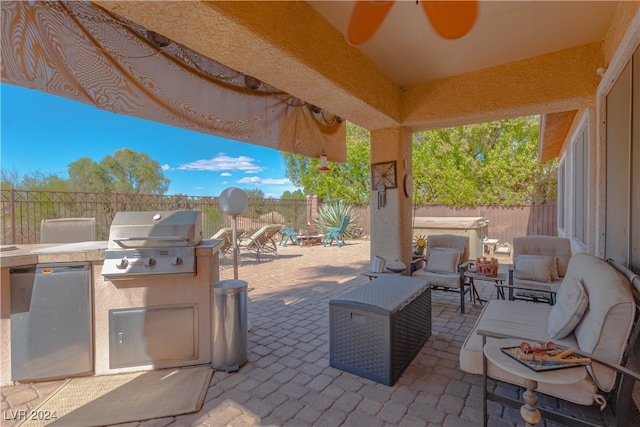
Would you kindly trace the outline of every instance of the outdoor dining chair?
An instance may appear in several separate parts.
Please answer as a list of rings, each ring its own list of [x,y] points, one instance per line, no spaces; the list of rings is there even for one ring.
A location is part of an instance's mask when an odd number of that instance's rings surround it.
[[[281,238],[279,244],[281,246],[287,246],[288,242],[291,241],[291,243],[296,245],[300,245],[298,238],[298,233],[296,233],[293,227],[284,227],[279,231]]]
[[[270,224],[262,227],[250,236],[241,240],[240,247],[248,251],[255,253],[257,261],[260,261],[261,254],[268,253],[273,253],[277,258],[277,245],[273,237],[281,230],[282,226],[281,224]]]
[[[330,227],[325,235],[325,238],[323,242],[323,246],[331,245],[334,239],[338,247],[340,247],[345,244],[344,237],[345,232],[350,221],[350,216],[343,216],[340,227]]]

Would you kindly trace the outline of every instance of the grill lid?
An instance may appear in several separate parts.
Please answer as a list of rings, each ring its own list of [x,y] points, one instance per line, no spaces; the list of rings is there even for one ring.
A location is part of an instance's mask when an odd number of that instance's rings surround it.
[[[111,225],[110,229],[108,249],[121,249],[151,247],[197,246],[202,240],[201,212],[197,211],[143,211],[141,212],[117,212]]]

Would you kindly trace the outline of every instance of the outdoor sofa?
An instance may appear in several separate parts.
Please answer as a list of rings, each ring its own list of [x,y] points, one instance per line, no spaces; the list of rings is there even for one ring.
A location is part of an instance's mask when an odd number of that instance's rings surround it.
[[[497,338],[510,338],[530,342],[553,342],[562,347],[572,348],[592,359],[586,377],[573,384],[550,384],[539,381],[537,391],[552,396],[581,405],[603,404],[610,403],[615,413],[618,426],[628,425],[629,410],[632,404],[631,391],[635,382],[640,380],[640,375],[623,367],[636,344],[639,330],[637,317],[640,305],[640,278],[620,264],[584,253],[576,253],[571,258],[554,306],[506,300],[492,300],[486,305],[462,346],[459,358],[461,370],[469,373],[483,374],[483,364],[486,364],[487,377],[518,385],[523,385],[523,378],[516,376],[497,366],[483,356],[484,344],[501,345],[493,340]],[[485,383],[485,423],[486,419],[486,395],[507,404],[506,399],[488,391]],[[543,415],[553,418],[558,415],[539,408]]]

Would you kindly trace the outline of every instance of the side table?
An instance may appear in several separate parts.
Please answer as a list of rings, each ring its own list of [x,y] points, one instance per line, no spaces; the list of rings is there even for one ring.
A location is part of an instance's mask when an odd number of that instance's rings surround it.
[[[493,282],[498,285],[503,285],[503,283],[506,279],[506,275],[503,273],[499,273],[495,276],[488,276],[472,271],[465,271],[464,277],[468,278],[471,286],[472,292],[473,304],[477,301],[481,304],[486,301],[481,298],[478,293],[475,284],[475,280],[486,281]],[[496,287],[498,296],[501,296],[500,291],[504,292],[501,287]],[[504,293],[502,293],[502,299],[504,299]]]
[[[586,367],[580,366],[543,372],[537,372],[529,368],[502,352],[500,348],[519,346],[522,340],[501,339],[485,343],[483,348],[484,382],[483,403],[484,425],[487,426],[487,360],[496,366],[512,374],[522,378],[526,391],[523,395],[524,405],[520,408],[520,413],[527,426],[534,426],[541,421],[541,415],[537,407],[538,399],[535,392],[539,382],[551,384],[574,384],[584,379],[587,375]]]

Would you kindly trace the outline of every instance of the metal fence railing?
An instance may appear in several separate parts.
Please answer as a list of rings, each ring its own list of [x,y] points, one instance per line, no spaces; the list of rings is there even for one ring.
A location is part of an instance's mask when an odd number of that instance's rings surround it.
[[[203,236],[210,237],[221,228],[230,226],[230,217],[221,211],[217,197],[206,197],[175,195],[168,196],[112,193],[59,192],[23,190],[0,190],[0,207],[1,213],[0,242],[4,245],[40,243],[40,223],[42,219],[92,217],[96,219],[96,240],[107,240],[111,223],[116,212],[121,211],[175,210],[197,210],[202,212]],[[534,234],[557,235],[557,213],[555,205],[541,205],[517,207],[483,206],[458,208],[447,206],[414,206],[414,216],[475,217],[481,216],[489,219],[488,236],[510,243],[514,237]],[[283,199],[249,199],[248,209],[237,218],[237,227],[251,233],[266,224],[279,223],[300,230],[312,227],[319,204],[310,197],[305,200]],[[357,216],[358,225],[364,236],[371,235],[370,206],[354,206]]]
[[[177,210],[196,210],[202,212],[202,227],[204,236],[210,237],[221,228],[230,226],[230,217],[221,211],[217,198],[210,197],[149,195],[109,193],[60,192],[21,190],[0,190],[0,204],[2,225],[0,240],[3,245],[40,243],[40,221],[46,219],[84,217],[96,217],[96,240],[107,240],[110,226],[116,212],[120,211]],[[249,199],[249,205],[246,211],[237,218],[238,227],[250,232],[270,223],[279,223],[298,228],[306,228],[308,208],[306,200],[280,199]]]

